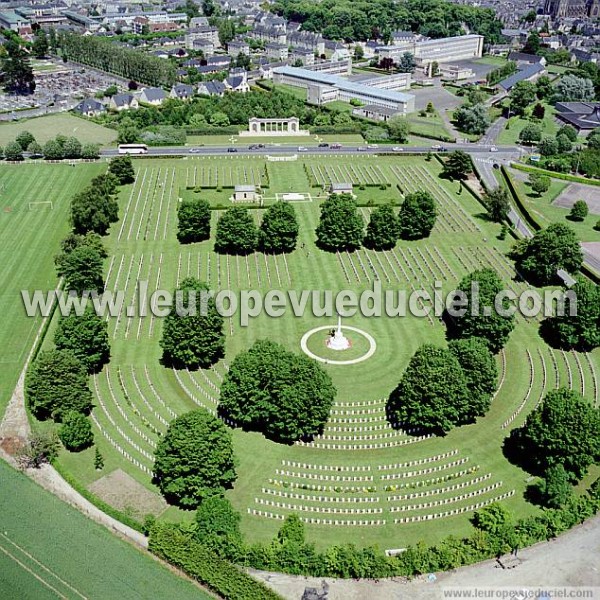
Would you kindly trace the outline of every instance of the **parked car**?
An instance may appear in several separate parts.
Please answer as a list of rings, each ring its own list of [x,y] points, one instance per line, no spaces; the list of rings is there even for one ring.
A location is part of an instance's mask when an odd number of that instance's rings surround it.
[[[231,147],[230,146],[227,150],[228,153],[234,153],[238,152],[237,148]]]

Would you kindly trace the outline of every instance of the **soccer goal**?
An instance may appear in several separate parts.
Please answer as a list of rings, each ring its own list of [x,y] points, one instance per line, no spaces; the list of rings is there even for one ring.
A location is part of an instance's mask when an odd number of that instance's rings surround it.
[[[53,202],[51,201],[36,201],[34,202],[29,202],[29,211],[43,209],[48,209],[52,210],[53,208]]]

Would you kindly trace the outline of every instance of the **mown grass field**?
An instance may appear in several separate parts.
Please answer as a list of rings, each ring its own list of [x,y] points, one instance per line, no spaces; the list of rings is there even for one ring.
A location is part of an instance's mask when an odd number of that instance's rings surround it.
[[[378,345],[371,359],[353,366],[325,365],[337,388],[337,400],[322,436],[309,445],[284,446],[265,440],[262,435],[234,430],[235,451],[240,460],[238,481],[228,495],[242,515],[242,527],[249,540],[267,540],[275,534],[284,515],[295,512],[307,520],[308,537],[320,547],[344,541],[396,549],[421,539],[432,541],[450,533],[465,534],[476,503],[488,503],[508,495],[505,503],[518,516],[537,510],[523,500],[528,475],[506,461],[500,448],[511,427],[519,426],[548,389],[569,384],[597,403],[600,354],[559,353],[544,345],[538,335],[539,322],[520,319],[508,345],[498,359],[501,376],[498,393],[488,414],[474,425],[458,428],[445,437],[424,438],[391,428],[385,418],[385,400],[397,383],[413,352],[425,342],[444,344],[445,328],[436,318],[355,316],[343,322],[372,334]],[[295,203],[301,230],[298,248],[286,257],[258,253],[245,257],[216,255],[211,241],[181,247],[175,239],[177,200],[191,181],[216,170],[239,178],[266,163],[244,157],[136,160],[137,181],[120,193],[121,217],[107,240],[110,258],[106,262],[107,290],[124,290],[128,305],[133,304],[138,280],[148,280],[150,289],[172,289],[188,274],[208,282],[213,289],[304,290],[368,290],[378,281],[387,290],[429,289],[439,280],[444,291],[450,291],[467,272],[490,264],[514,291],[524,290],[525,284],[513,280],[514,272],[505,255],[511,242],[497,240],[500,227],[485,220],[479,202],[455,184],[439,178],[440,163],[417,157],[314,157],[309,154],[292,163],[268,163],[269,194],[312,191],[310,178],[343,181],[353,177],[369,186],[354,188],[365,220],[374,204],[401,201],[403,193],[426,188],[436,195],[440,214],[432,235],[424,241],[399,243],[393,251],[378,253],[363,249],[355,253],[329,254],[316,249],[314,231],[319,219],[319,201]],[[313,327],[335,325],[335,316],[291,316],[289,308],[285,316],[276,319],[261,315],[242,328],[238,316],[226,321],[226,358],[212,368],[195,372],[171,370],[160,365],[161,318],[118,316],[109,320],[111,363],[90,381],[96,398],[93,416],[96,439],[106,463],[102,472],[93,468],[93,450],[60,456],[61,465],[87,486],[119,468],[151,492],[152,455],[160,434],[175,415],[201,406],[215,413],[219,386],[232,359],[258,339],[270,338],[297,352],[302,335]],[[158,514],[165,519],[191,519],[193,514],[170,507]],[[421,522],[400,522],[410,516],[422,518]],[[455,511],[430,521],[426,516]],[[258,224],[262,208],[251,211]],[[144,514],[131,505],[131,512],[140,519]],[[338,524],[323,524],[324,519],[337,519]],[[213,226],[222,211],[213,211]]]
[[[519,135],[523,128],[528,125],[534,123],[540,126],[543,136],[554,136],[560,127],[556,122],[555,117],[555,111],[553,107],[545,103],[542,103],[546,109],[544,118],[540,121],[534,121],[517,116],[513,116],[508,120],[504,130],[500,134],[496,142],[501,145],[509,145],[519,143]]]
[[[583,222],[566,219],[571,209],[552,204],[569,185],[568,182],[551,178],[551,186],[548,191],[540,196],[533,192],[527,182],[528,175],[523,172],[512,170],[513,180],[522,199],[529,212],[535,217],[539,224],[545,227],[553,223],[565,223],[575,230],[580,240],[584,242],[592,242],[600,240],[600,233],[593,228],[599,219],[598,215],[590,213]],[[594,188],[591,193],[597,193]]]
[[[97,599],[118,598],[123,599],[158,598],[207,599],[212,597],[190,582],[179,577],[151,557],[118,538],[28,479],[0,460],[0,592],[0,597],[8,599]]]
[[[110,145],[117,140],[117,131],[102,126],[85,119],[77,117],[68,113],[60,113],[29,119],[24,119],[17,122],[0,123],[0,145],[4,147],[8,143],[14,140],[21,131],[30,131],[35,137],[38,142],[42,144],[59,134],[76,137],[83,143],[96,143],[102,146]]]
[[[0,346],[2,350],[0,362],[0,414],[4,414],[4,409],[12,392],[41,322],[41,318],[29,318],[25,313],[20,294],[21,290],[53,290],[57,282],[53,260],[62,239],[68,231],[68,218],[71,197],[85,186],[91,178],[106,169],[106,164],[80,164],[75,167],[66,165],[20,164],[0,166],[0,235],[2,242],[0,253],[0,280],[2,291],[0,295],[0,307],[2,315],[2,326],[0,330]]]

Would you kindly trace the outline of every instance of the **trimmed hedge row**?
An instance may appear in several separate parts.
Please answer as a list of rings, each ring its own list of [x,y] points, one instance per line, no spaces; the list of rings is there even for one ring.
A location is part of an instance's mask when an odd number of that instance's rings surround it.
[[[280,596],[260,582],[255,580],[230,562],[222,559],[186,534],[172,524],[157,524],[151,530],[149,540],[149,550],[161,558],[184,571],[199,582],[225,598],[234,598],[238,600],[281,600]]]
[[[590,179],[565,173],[558,172],[525,165],[518,163],[513,163],[511,167],[525,172],[548,176],[557,179],[578,183],[596,186],[600,186],[600,180],[594,179]]]

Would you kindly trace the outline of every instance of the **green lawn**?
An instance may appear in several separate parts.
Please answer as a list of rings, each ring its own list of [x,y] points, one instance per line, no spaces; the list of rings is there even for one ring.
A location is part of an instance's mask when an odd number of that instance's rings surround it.
[[[0,280],[2,288],[0,303],[3,324],[0,330],[0,345],[3,349],[0,364],[0,416],[3,412],[12,392],[41,322],[40,318],[29,318],[25,313],[21,300],[20,290],[51,290],[56,284],[53,257],[58,252],[60,240],[67,234],[70,198],[85,186],[90,179],[104,170],[107,166],[100,164],[80,164],[75,167],[64,165],[32,164],[0,165],[0,236],[3,241],[0,253]]]
[[[511,145],[517,143],[519,139],[519,134],[524,127],[530,124],[534,123],[538,124],[541,128],[544,136],[550,136],[555,135],[559,127],[556,122],[554,116],[555,111],[550,105],[543,103],[546,109],[544,119],[540,121],[534,121],[521,117],[511,117],[504,129],[501,133],[497,141],[501,145]]]
[[[9,122],[0,124],[0,145],[4,146],[15,139],[20,132],[26,130],[31,132],[36,138],[42,144],[60,134],[67,136],[75,136],[83,143],[95,143],[105,146],[115,142],[117,138],[117,132],[82,118],[77,117],[68,113],[60,113],[29,119],[24,119],[17,122]]]
[[[230,145],[242,147],[257,143],[277,145],[283,144],[292,147],[304,146],[308,147],[317,145],[321,142],[336,142],[353,145],[365,143],[363,137],[358,134],[312,134],[308,136],[247,136],[242,137],[235,135],[228,135],[192,136],[187,136],[186,146],[195,146],[202,145],[209,146],[213,145],[217,146]]]
[[[70,598],[109,599],[174,598],[202,600],[212,597],[190,582],[178,576],[155,559],[131,546],[16,471],[0,460],[0,593],[3,598],[21,599]]]
[[[522,178],[525,173],[512,170],[512,178],[526,207],[541,226],[546,227],[553,223],[566,223],[575,230],[580,240],[586,242],[596,241],[600,240],[600,234],[593,227],[599,219],[598,215],[591,214],[582,222],[571,221],[567,219],[570,209],[559,206],[553,205],[553,201],[569,186],[568,182],[551,178],[551,188],[540,197],[532,191],[529,185]]]
[[[407,118],[410,124],[410,130],[412,135],[417,136],[424,136],[438,138],[446,136],[448,137],[452,137],[446,127],[444,122],[437,111],[432,114],[428,114],[423,117],[417,112],[410,114]]]
[[[333,543],[350,542],[398,548],[421,539],[432,541],[450,533],[461,535],[470,531],[469,519],[474,501],[490,502],[500,495],[515,492],[505,503],[519,517],[537,510],[522,499],[528,476],[505,459],[500,448],[510,429],[519,425],[555,381],[594,393],[592,365],[600,371],[600,351],[585,355],[553,353],[538,337],[538,323],[519,319],[505,353],[505,378],[488,414],[475,424],[456,429],[443,438],[417,439],[388,426],[385,416],[385,400],[398,381],[412,354],[424,342],[444,344],[445,328],[435,318],[355,316],[344,321],[371,334],[378,344],[374,357],[353,367],[325,365],[337,388],[336,405],[322,436],[311,445],[281,446],[257,434],[234,430],[235,451],[240,460],[237,483],[227,494],[242,516],[242,527],[249,540],[268,540],[282,522],[252,513],[259,510],[286,516],[294,503],[303,518],[325,517],[346,520],[383,520],[385,524],[356,527],[308,524],[308,538],[321,548]],[[482,217],[482,205],[452,182],[439,178],[440,164],[420,157],[361,157],[343,158],[302,156],[295,162],[266,163],[269,174],[269,193],[318,191],[311,183],[355,180],[357,197],[366,220],[374,203],[402,201],[402,194],[427,187],[440,204],[439,219],[430,238],[417,242],[401,242],[393,251],[378,253],[367,250],[337,255],[320,251],[315,245],[314,231],[319,219],[319,201],[295,204],[300,226],[300,246],[289,256],[224,256],[213,253],[213,240],[183,247],[175,241],[175,206],[182,191],[208,176],[246,178],[261,161],[237,157],[184,160],[136,160],[137,182],[120,193],[121,221],[113,226],[107,242],[110,257],[106,263],[107,288],[123,290],[132,303],[137,279],[150,281],[150,289],[172,289],[189,274],[208,282],[213,289],[351,290],[365,291],[379,278],[385,290],[431,289],[436,280],[449,292],[467,272],[486,265],[495,268],[511,288],[521,292],[526,285],[513,281],[514,271],[505,256],[511,242],[496,240],[501,228]],[[261,314],[243,328],[237,316],[226,321],[226,357],[213,368],[194,372],[168,370],[160,364],[161,319],[152,317],[110,318],[111,363],[92,380],[96,440],[106,464],[100,473],[93,468],[93,449],[79,454],[62,453],[59,464],[86,486],[119,468],[156,494],[149,475],[154,447],[172,416],[201,406],[215,412],[218,400],[218,388],[234,356],[257,339],[270,338],[297,352],[302,335],[312,327],[335,325],[335,316],[292,316],[289,312],[276,320]],[[423,515],[471,505],[463,514],[419,523],[394,524],[394,519],[408,515]],[[393,498],[410,492],[418,485],[433,491],[434,507],[414,507],[420,500]],[[193,514],[170,507],[160,515],[164,520],[191,519]],[[366,514],[315,512],[324,508],[378,509]],[[465,499],[447,487],[459,482],[478,495]],[[313,485],[326,485],[315,500]],[[425,461],[420,468],[410,468],[408,461]],[[437,469],[432,475],[419,471],[431,465]],[[258,223],[263,210],[257,209],[251,212]],[[391,510],[409,504],[408,512]],[[213,211],[213,227],[221,211]],[[535,373],[530,390],[530,369]],[[380,190],[382,181],[392,185]]]

